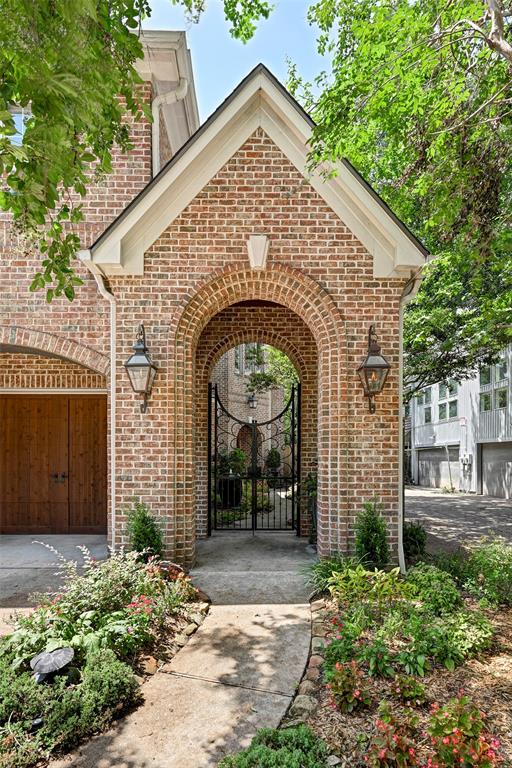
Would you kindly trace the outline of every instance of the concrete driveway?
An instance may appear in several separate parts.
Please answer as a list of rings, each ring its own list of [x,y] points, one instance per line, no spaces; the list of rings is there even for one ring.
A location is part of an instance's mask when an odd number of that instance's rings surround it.
[[[52,546],[68,559],[76,560],[80,563],[84,560],[77,546],[86,546],[94,557],[98,559],[106,558],[107,554],[106,536],[92,535],[5,535],[0,537],[0,635],[8,630],[7,620],[14,610],[29,611],[34,604],[30,597],[34,592],[53,591],[57,589],[60,581],[55,571],[60,570],[58,558],[51,550],[37,542],[41,542]]]
[[[435,489],[416,487],[408,487],[405,494],[405,519],[419,521],[424,525],[428,534],[427,548],[430,552],[451,551],[464,542],[474,542],[484,536],[497,535],[504,537],[507,541],[512,542],[512,500],[460,493],[444,493]]]

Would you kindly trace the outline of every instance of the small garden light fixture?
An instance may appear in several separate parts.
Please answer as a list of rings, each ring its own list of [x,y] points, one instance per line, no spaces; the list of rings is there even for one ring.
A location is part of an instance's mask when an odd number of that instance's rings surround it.
[[[257,407],[257,399],[254,393],[252,393],[247,397],[247,402],[250,408],[252,409],[256,409]]]
[[[134,352],[124,364],[132,387],[135,393],[143,396],[143,401],[140,406],[141,413],[147,412],[147,400],[152,388],[157,369],[152,360],[146,345],[146,339],[144,326],[142,323],[139,327],[136,341],[133,347]]]
[[[369,409],[370,413],[375,413],[375,404],[374,399],[375,395],[381,392],[385,383],[389,370],[391,366],[381,353],[381,349],[378,343],[374,323],[369,327],[368,340],[368,351],[365,358],[357,370],[359,376],[364,387],[365,393],[369,400]]]

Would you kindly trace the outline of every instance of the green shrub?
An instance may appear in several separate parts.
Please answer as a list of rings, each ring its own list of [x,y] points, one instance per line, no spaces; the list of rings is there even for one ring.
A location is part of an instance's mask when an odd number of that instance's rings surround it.
[[[438,555],[436,559],[436,564],[439,568],[448,573],[456,580],[459,586],[491,606],[512,606],[512,544],[499,537],[494,539],[483,539],[479,545],[473,547],[468,551],[461,550],[454,553]]]
[[[428,565],[424,563],[420,563],[409,571],[407,577],[408,583],[414,587],[416,594],[429,610],[436,614],[443,614],[454,610],[461,602],[460,594],[454,581],[444,572],[432,565]]]
[[[308,584],[317,592],[323,592],[327,590],[329,586],[329,581],[334,573],[342,572],[357,565],[357,562],[352,558],[340,554],[336,554],[328,558],[322,558],[306,568],[305,572]]]
[[[418,557],[423,557],[425,553],[427,534],[425,529],[419,522],[408,521],[403,524],[403,541],[404,553],[407,560],[411,560]]]
[[[300,725],[296,727],[276,730],[270,729],[263,729],[258,732],[247,749],[235,755],[225,757],[219,764],[219,768],[325,768],[327,755],[325,744],[317,738],[310,728],[304,725]]]
[[[277,448],[273,447],[268,452],[265,460],[265,464],[269,472],[277,473],[281,464],[281,454]]]
[[[360,564],[353,568],[348,568],[343,571],[334,573],[329,580],[329,590],[334,598],[339,601],[355,604],[367,601],[374,603],[380,612],[384,607],[398,600],[410,597],[413,592],[412,586],[401,577],[399,567],[388,571],[376,570],[370,571]]]
[[[47,758],[53,751],[71,748],[85,737],[104,728],[125,709],[137,703],[140,698],[139,686],[131,669],[116,658],[113,652],[106,650],[89,656],[83,669],[79,684],[69,685],[66,675],[57,676],[50,684],[38,685],[31,674],[14,668],[9,654],[4,652],[0,659],[0,764],[24,768]],[[36,717],[42,719],[42,725],[34,734],[30,733],[31,724]]]
[[[129,543],[129,549],[138,552],[143,560],[147,561],[152,557],[156,557],[161,558],[163,554],[163,533],[159,523],[151,514],[149,509],[146,504],[137,500],[131,509],[127,511],[126,515],[127,519],[126,529],[126,533]]]
[[[390,553],[387,538],[387,526],[382,514],[382,506],[376,500],[363,503],[363,510],[358,516],[355,528],[355,551],[359,560],[371,568],[384,568],[389,562]]]
[[[324,653],[324,677],[328,682],[337,663],[345,663],[351,661],[355,656],[355,639],[352,634],[344,633],[343,637],[337,638],[331,641],[327,646]]]

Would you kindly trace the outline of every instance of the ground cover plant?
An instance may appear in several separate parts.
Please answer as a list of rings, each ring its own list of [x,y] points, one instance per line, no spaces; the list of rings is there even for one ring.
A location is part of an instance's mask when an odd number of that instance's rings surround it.
[[[498,563],[502,560],[506,572],[512,557],[512,545],[486,541],[463,558],[459,555],[436,560],[436,564],[419,562],[404,578],[397,569],[377,570],[341,556],[313,565],[310,581],[324,588],[323,607],[320,613],[326,641],[316,708],[306,721],[326,743],[329,754],[339,755],[344,766],[383,768],[449,768],[454,765],[468,768],[512,765],[512,612],[507,610],[508,586],[501,578]]]
[[[142,700],[136,673],[142,673],[144,660],[148,653],[164,658],[172,652],[175,633],[186,624],[197,593],[180,567],[151,558],[147,563],[137,551],[112,553],[106,561],[95,561],[84,547],[84,567],[80,573],[77,563],[60,557],[62,584],[58,593],[39,595],[39,606],[30,615],[17,617],[12,634],[2,639],[0,645],[0,767],[25,768],[48,759],[52,753],[69,749],[86,737],[106,727],[112,720]],[[46,675],[33,672],[34,656],[65,648],[71,659],[62,669]]]
[[[305,724],[299,726],[280,730],[268,729],[263,729],[259,731],[248,748],[237,754],[224,758],[219,764],[219,768],[325,768],[327,755],[326,747]]]

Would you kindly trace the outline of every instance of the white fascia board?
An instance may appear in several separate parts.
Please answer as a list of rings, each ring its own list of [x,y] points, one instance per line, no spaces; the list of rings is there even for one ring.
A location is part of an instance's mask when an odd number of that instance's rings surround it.
[[[145,252],[243,144],[258,127],[262,127],[270,137],[372,255],[374,260],[374,276],[378,278],[407,276],[425,264],[425,257],[354,174],[341,162],[336,168],[337,176],[328,180],[318,173],[308,174],[306,167],[311,126],[266,76],[260,73],[227,105],[217,118],[177,161],[154,185],[112,231],[94,250],[93,262],[103,264],[106,274],[143,274]]]

